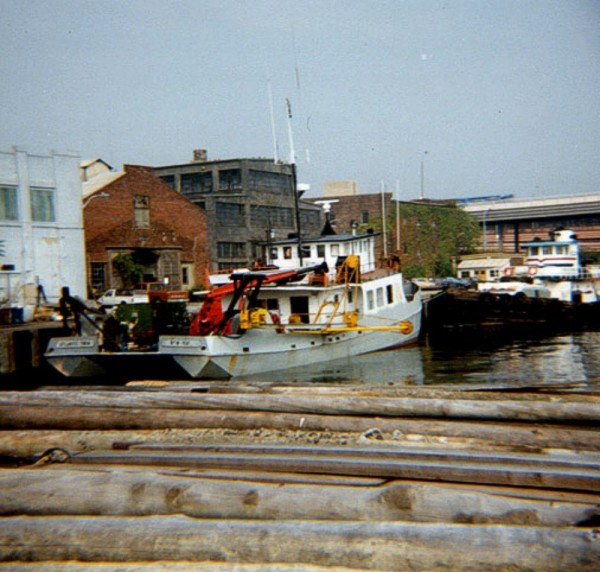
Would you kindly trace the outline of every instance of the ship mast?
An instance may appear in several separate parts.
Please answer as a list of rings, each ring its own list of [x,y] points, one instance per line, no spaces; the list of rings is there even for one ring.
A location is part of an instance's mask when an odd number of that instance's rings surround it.
[[[298,255],[300,266],[301,268],[303,264],[300,213],[297,183],[296,160],[291,122],[292,116],[292,112],[290,100],[286,98],[288,123],[288,134],[290,150],[291,178],[292,189],[294,196],[294,201],[296,225]]]

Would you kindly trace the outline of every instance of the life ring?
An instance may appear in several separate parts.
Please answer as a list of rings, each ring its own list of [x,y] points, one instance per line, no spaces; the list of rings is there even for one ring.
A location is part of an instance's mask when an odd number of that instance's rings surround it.
[[[504,276],[509,277],[514,275],[514,271],[515,271],[514,267],[511,266],[504,268],[504,272],[503,270]]]
[[[528,274],[531,276],[533,276],[537,274],[538,272],[538,267],[536,266],[530,266],[528,269]]]

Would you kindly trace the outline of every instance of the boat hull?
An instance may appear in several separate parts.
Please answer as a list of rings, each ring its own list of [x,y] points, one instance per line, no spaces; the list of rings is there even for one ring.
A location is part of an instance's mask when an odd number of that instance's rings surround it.
[[[140,352],[133,351],[113,352],[101,351],[98,337],[56,338],[51,341],[45,356],[52,366],[67,377],[91,377],[114,376],[133,378],[155,376],[169,370],[175,375],[185,374],[193,379],[228,379],[232,377],[249,376],[344,358],[405,345],[415,341],[419,335],[421,324],[421,306],[420,299],[402,306],[400,313],[390,323],[391,327],[378,329],[381,318],[376,316],[370,325],[352,328],[331,328],[325,333],[306,327],[288,328],[285,332],[275,333],[273,328],[256,328],[237,336],[200,336],[176,335],[160,336],[157,350]],[[403,332],[396,326],[411,323]]]

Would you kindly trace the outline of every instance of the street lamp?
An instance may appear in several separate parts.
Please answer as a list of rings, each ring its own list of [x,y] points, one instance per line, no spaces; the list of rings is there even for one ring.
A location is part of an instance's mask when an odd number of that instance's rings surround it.
[[[420,183],[421,187],[420,192],[420,199],[423,200],[424,198],[424,189],[425,185],[424,176],[424,158],[428,153],[428,151],[424,151],[422,157],[421,156],[420,169]]]

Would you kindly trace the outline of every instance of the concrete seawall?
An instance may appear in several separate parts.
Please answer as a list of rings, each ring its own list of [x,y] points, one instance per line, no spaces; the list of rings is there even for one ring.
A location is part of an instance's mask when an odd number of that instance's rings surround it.
[[[62,329],[62,322],[34,322],[3,327],[0,329],[0,379],[10,376],[17,377],[25,376],[45,366],[43,355],[50,338],[61,335]]]

